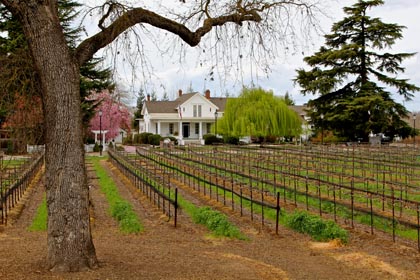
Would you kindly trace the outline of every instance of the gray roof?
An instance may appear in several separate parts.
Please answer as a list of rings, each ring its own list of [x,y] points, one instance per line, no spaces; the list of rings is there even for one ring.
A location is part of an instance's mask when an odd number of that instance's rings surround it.
[[[145,101],[145,106],[147,109],[149,113],[177,113],[177,107],[181,104],[185,102],[190,98],[196,94],[198,93],[196,92],[192,93],[188,93],[184,94],[173,101]],[[212,97],[208,100],[211,102],[219,108],[219,111],[223,112],[225,110],[227,98],[217,97]]]
[[[178,102],[174,101],[146,101],[145,103],[145,107],[146,107],[149,113],[177,113],[177,111],[176,109],[178,105]]]
[[[220,97],[211,97],[209,100],[219,108],[219,111],[224,112],[225,110],[226,105],[228,98]]]
[[[299,116],[305,116],[307,115],[307,111],[308,107],[305,105],[293,105],[291,106],[287,106],[291,109],[297,113],[298,113]]]

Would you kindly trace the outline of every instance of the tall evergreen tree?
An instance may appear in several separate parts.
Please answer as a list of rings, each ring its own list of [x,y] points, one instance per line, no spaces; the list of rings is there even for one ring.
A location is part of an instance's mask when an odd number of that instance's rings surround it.
[[[167,92],[165,91],[163,96],[161,100],[162,101],[169,101],[169,97]]]
[[[157,101],[158,99],[157,100],[157,95],[155,91],[152,91],[151,95],[150,96],[150,100],[153,101]]]
[[[0,5],[0,101],[0,126],[9,120],[9,124],[13,129],[13,137],[20,139],[21,143],[43,143],[43,118],[31,118],[33,110],[41,110],[42,102],[33,102],[40,99],[42,92],[39,82],[22,28],[18,22],[4,6]],[[99,69],[98,65],[102,60],[98,58],[93,58],[81,66],[80,71],[81,74],[80,85],[83,113],[83,122],[86,128],[93,116],[95,106],[93,102],[85,99],[92,90],[97,91],[107,88],[113,88],[113,83],[111,77],[111,73],[109,69]],[[75,49],[81,30],[80,28],[75,28],[72,23],[78,15],[77,8],[81,5],[75,1],[65,0],[58,1],[60,22],[65,34],[66,41],[70,48]],[[22,118],[18,118],[12,117],[18,110]],[[17,118],[24,120],[22,123],[16,123]]]
[[[138,121],[135,120],[138,119],[139,119],[143,117],[143,116],[141,113],[145,99],[145,95],[144,90],[142,87],[139,91],[137,101],[136,107],[136,111],[134,112],[133,127],[137,130],[139,129],[139,125]]]
[[[369,133],[384,133],[392,137],[396,134],[406,138],[411,131],[407,123],[402,120],[408,113],[405,107],[392,98],[390,88],[394,88],[405,100],[409,100],[413,97],[413,93],[420,90],[417,86],[409,83],[407,79],[399,78],[398,74],[405,71],[400,62],[414,55],[413,53],[402,53],[392,54],[384,51],[393,45],[397,39],[401,39],[404,26],[382,22],[379,18],[373,18],[367,15],[369,9],[384,4],[382,0],[360,0],[351,7],[345,7],[344,11],[347,16],[342,20],[333,25],[331,34],[325,36],[325,44],[315,54],[304,59],[312,68],[311,70],[298,69],[296,81],[301,87],[303,94],[319,94],[320,97],[308,103],[313,109],[310,117],[315,125],[324,129],[329,129],[348,139],[361,138],[367,140]]]
[[[289,93],[288,91],[285,93],[284,100],[286,104],[286,105],[290,106],[294,106],[295,104],[294,100],[291,98]]]

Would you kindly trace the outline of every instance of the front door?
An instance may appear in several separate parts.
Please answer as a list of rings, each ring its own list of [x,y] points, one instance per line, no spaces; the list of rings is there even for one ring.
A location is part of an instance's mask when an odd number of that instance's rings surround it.
[[[183,138],[188,138],[190,134],[190,124],[188,123],[184,123],[182,124],[183,130]]]

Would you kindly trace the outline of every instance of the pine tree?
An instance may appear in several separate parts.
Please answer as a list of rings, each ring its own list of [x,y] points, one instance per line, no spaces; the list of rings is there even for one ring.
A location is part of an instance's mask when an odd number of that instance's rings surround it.
[[[145,99],[145,95],[144,90],[142,87],[139,91],[137,100],[136,109],[133,120],[133,126],[137,131],[139,128],[139,124],[137,120],[135,119],[139,119],[143,118],[143,115],[141,113]]]
[[[157,95],[155,91],[152,91],[150,98],[151,101],[157,101],[158,99],[157,100]]]
[[[165,91],[163,96],[161,100],[162,101],[169,101],[169,97],[167,92]]]
[[[342,20],[334,24],[330,34],[325,36],[325,44],[315,54],[304,59],[312,68],[311,70],[298,69],[295,81],[301,86],[303,94],[317,94],[321,96],[309,102],[313,110],[310,114],[313,123],[320,128],[332,130],[347,139],[362,138],[366,140],[370,132],[377,133],[384,133],[391,137],[397,134],[405,138],[411,133],[408,124],[401,119],[407,117],[408,112],[405,107],[394,100],[391,95],[390,88],[394,88],[405,100],[409,100],[413,97],[413,93],[420,90],[417,86],[409,83],[407,79],[398,78],[399,73],[404,72],[404,68],[400,65],[402,61],[414,55],[413,53],[404,53],[392,54],[384,51],[393,45],[397,39],[401,39],[404,26],[382,22],[379,18],[373,18],[367,15],[369,9],[384,4],[383,0],[360,0],[351,7],[345,7],[344,11],[347,16]],[[320,115],[325,116],[321,121]]]
[[[13,126],[15,137],[20,139],[22,143],[26,142],[39,144],[43,142],[43,118],[32,118],[32,114],[33,110],[39,111],[43,109],[33,107],[38,107],[42,106],[42,102],[33,102],[40,98],[42,91],[39,84],[39,79],[37,76],[23,31],[20,25],[10,12],[0,5],[0,101],[0,126],[9,120],[9,125]],[[80,67],[80,71],[81,75],[80,84],[83,113],[83,123],[86,128],[94,114],[95,105],[85,98],[93,91],[100,91],[107,88],[113,88],[113,83],[111,79],[111,71],[108,69],[99,69],[98,65],[103,60],[98,58],[93,58]],[[71,24],[78,15],[77,8],[81,5],[74,1],[64,0],[58,1],[59,9],[59,14],[68,45],[72,48],[76,47],[81,30],[80,28],[74,28]],[[26,110],[26,117],[17,119],[24,119],[24,123],[16,123],[16,119],[12,116],[16,113],[19,108],[19,115],[23,115]]]
[[[291,98],[289,93],[288,91],[285,93],[284,100],[286,104],[286,105],[290,106],[294,106],[295,104],[294,100]]]

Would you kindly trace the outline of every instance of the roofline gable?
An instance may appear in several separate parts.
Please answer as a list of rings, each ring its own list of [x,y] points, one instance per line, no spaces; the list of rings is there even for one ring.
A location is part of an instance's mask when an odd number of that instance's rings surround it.
[[[219,109],[220,108],[204,96],[198,92],[194,94],[190,97],[181,103],[180,103],[173,109],[178,109],[178,107],[183,105],[188,102],[192,98],[198,95],[199,97],[210,105],[215,107],[218,111]]]

